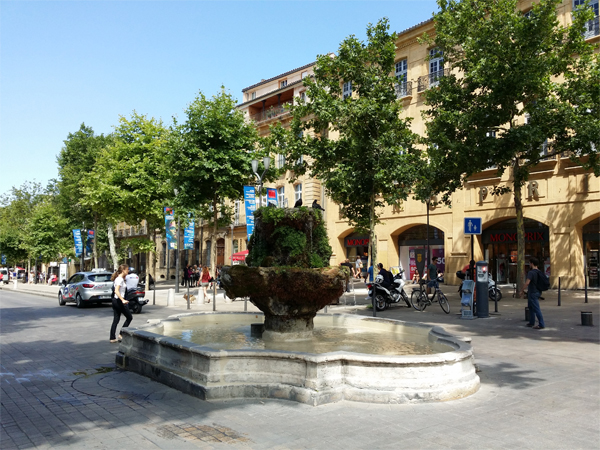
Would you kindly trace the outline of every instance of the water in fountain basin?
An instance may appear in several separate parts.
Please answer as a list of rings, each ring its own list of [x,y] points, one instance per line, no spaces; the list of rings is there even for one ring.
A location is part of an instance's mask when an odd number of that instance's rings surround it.
[[[264,350],[277,350],[318,354],[339,351],[380,355],[426,355],[440,352],[440,347],[424,340],[418,336],[405,335],[401,336],[394,334],[378,332],[365,328],[358,328],[348,329],[344,327],[316,325],[312,337],[308,339],[280,341],[267,341],[250,335],[250,323],[258,321],[249,319],[233,323],[229,321],[198,324],[194,326],[188,323],[174,323],[164,329],[162,334],[189,342],[210,347],[216,350],[234,350],[241,349]],[[450,347],[445,347],[442,351],[452,351]]]

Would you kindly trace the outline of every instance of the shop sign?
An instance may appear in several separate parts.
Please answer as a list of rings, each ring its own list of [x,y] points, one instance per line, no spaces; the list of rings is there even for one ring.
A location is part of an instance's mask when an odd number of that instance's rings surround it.
[[[368,246],[369,244],[369,237],[365,236],[359,236],[357,237],[347,237],[345,240],[345,247],[355,247]]]
[[[490,242],[517,242],[517,233],[512,233],[490,233]],[[544,241],[544,236],[542,232],[525,232],[525,240],[529,242]]]

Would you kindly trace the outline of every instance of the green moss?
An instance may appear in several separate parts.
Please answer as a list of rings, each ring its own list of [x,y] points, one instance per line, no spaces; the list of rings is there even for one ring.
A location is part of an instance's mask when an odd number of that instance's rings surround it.
[[[306,268],[320,268],[328,266],[332,251],[328,241],[325,225],[320,212],[307,207],[295,208],[273,208],[265,207],[255,211],[255,230],[249,241],[249,254],[246,261],[249,266],[256,267],[273,267],[284,266]]]

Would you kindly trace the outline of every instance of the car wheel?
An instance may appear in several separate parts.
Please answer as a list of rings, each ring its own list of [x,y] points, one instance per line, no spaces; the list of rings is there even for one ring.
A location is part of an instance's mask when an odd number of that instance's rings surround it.
[[[78,293],[76,296],[76,304],[77,308],[81,308],[84,307],[84,304],[80,294]]]
[[[66,303],[67,302],[63,299],[62,294],[60,291],[58,294],[58,300],[59,306],[64,306]]]

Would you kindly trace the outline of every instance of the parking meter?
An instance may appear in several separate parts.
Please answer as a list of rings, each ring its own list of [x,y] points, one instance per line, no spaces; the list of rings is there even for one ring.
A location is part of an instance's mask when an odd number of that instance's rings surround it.
[[[476,310],[478,318],[485,318],[489,317],[488,284],[488,263],[485,261],[480,261],[476,263]]]

